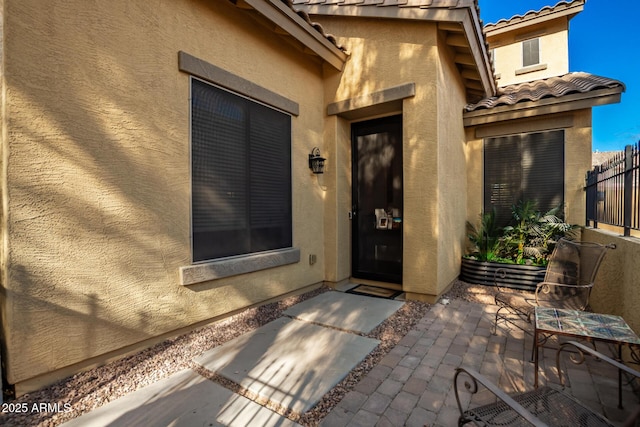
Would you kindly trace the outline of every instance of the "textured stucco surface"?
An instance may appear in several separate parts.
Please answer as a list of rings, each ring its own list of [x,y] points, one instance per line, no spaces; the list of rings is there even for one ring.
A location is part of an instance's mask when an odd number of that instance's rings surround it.
[[[324,276],[323,217],[323,192],[306,166],[307,154],[314,145],[323,148],[324,120],[321,63],[287,43],[228,2],[188,1],[132,2],[121,0],[104,3],[77,1],[43,3],[37,0],[4,1],[5,103],[3,121],[3,216],[5,220],[3,254],[5,299],[2,307],[6,335],[8,380],[23,390],[39,375],[109,354],[122,348],[322,281]],[[301,262],[289,265],[186,287],[180,285],[179,267],[190,265],[189,75],[178,71],[178,51],[184,51],[300,104],[300,116],[292,118],[293,223],[294,247],[300,249]],[[308,254],[317,254],[317,264],[309,265]]]
[[[394,113],[403,115],[403,159],[404,163],[403,268],[403,286],[415,275],[423,271],[423,266],[413,262],[431,247],[423,244],[424,234],[429,232],[420,224],[428,209],[436,209],[424,206],[425,194],[421,194],[424,172],[432,174],[436,159],[435,148],[435,82],[436,33],[434,24],[399,21],[387,21],[382,25],[378,20],[317,16],[313,20],[320,22],[328,32],[337,36],[340,44],[346,47],[351,55],[342,73],[327,77],[325,95],[327,103],[342,101],[360,97],[408,83],[415,83],[416,95],[402,100],[402,107]],[[350,120],[332,116],[327,119],[326,142],[330,155],[330,172],[325,182],[336,184],[327,186],[326,197],[327,203],[325,220],[327,256],[327,280],[336,282],[349,278],[351,271],[351,225],[348,215],[351,205],[351,147]],[[369,116],[362,116],[358,120],[376,118]]]
[[[318,182],[322,187],[325,193],[325,216],[324,220],[325,238],[325,280],[334,284],[349,278],[351,274],[351,222],[349,218],[349,213],[352,209],[351,200],[351,148],[349,143],[350,139],[350,128],[347,122],[335,116],[327,117],[324,135],[327,158],[325,174],[317,177]]]
[[[371,19],[318,16],[313,19],[320,22],[328,32],[338,36],[339,43],[347,48],[351,55],[342,74],[327,78],[326,95],[327,103],[349,100],[404,84],[415,83],[415,96],[405,98],[396,113],[403,115],[404,208],[403,217],[403,290],[418,298],[438,295],[458,275],[459,263],[451,253],[460,254],[466,211],[464,197],[454,197],[465,192],[466,184],[464,169],[464,133],[461,114],[465,99],[459,75],[433,23],[401,21],[382,22]],[[333,281],[345,280],[350,274],[350,223],[347,215],[351,205],[351,156],[350,121],[341,117],[329,117],[324,143],[329,148],[331,168],[336,177],[326,176],[329,180],[325,221],[327,256],[327,279]],[[364,115],[356,120],[375,118]]]
[[[518,32],[511,32],[488,38],[490,46],[494,51],[495,74],[501,76],[498,80],[498,85],[503,86],[535,80],[552,76],[565,75],[569,70],[568,33],[566,17],[538,26],[532,26]],[[523,70],[522,57],[522,41],[534,38],[539,38],[539,64],[547,66],[544,69],[520,74],[516,74],[516,70]]]
[[[467,152],[468,190],[467,194],[468,204],[468,221],[477,225],[483,207],[483,138],[477,137],[479,133],[487,137],[495,137],[523,133],[531,133],[555,129],[563,129],[565,136],[565,208],[566,222],[584,226],[585,218],[584,176],[591,167],[591,131],[591,109],[585,109],[571,112],[560,115],[544,116],[534,119],[522,119],[475,127],[467,128]]]
[[[582,240],[596,242],[604,244],[615,243],[616,249],[608,252],[599,270],[591,297],[591,305],[594,311],[622,316],[636,333],[640,335],[640,294],[637,290],[640,286],[640,271],[637,267],[638,259],[640,259],[640,240],[635,237],[623,237],[615,233],[597,229],[587,228],[582,231]]]
[[[392,105],[403,115],[404,215],[403,288],[411,298],[434,299],[457,275],[465,235],[464,220],[476,220],[482,206],[482,139],[475,130],[491,131],[491,125],[464,130],[462,119],[464,92],[459,73],[434,23],[342,17],[313,17],[351,53],[342,73],[301,51],[228,1],[182,0],[147,3],[118,0],[100,5],[78,0],[44,4],[37,0],[4,0],[4,82],[2,151],[3,289],[2,310],[8,379],[21,393],[61,375],[112,358],[164,336],[325,280],[336,283],[350,278],[351,232],[351,119],[327,115],[326,105],[414,83],[415,94]],[[292,117],[293,245],[300,262],[186,286],[180,284],[180,268],[191,265],[190,228],[189,75],[177,69],[180,50],[298,104],[300,115]],[[590,164],[591,110],[563,114],[567,141],[567,206],[569,221],[581,223],[584,217],[583,177]],[[493,128],[495,135],[538,130],[552,123],[544,117],[539,120],[514,120]],[[307,166],[307,155],[316,145],[327,160],[324,175],[312,175]],[[309,255],[317,255],[317,262],[310,264]]]
[[[438,156],[438,211],[439,219],[437,240],[438,248],[438,273],[435,287],[428,292],[433,295],[441,295],[460,272],[460,263],[466,237],[467,200],[464,196],[467,192],[465,146],[466,140],[462,118],[459,112],[463,109],[465,102],[464,87],[459,73],[447,48],[440,39],[439,50],[442,54],[439,59],[438,90],[438,139],[439,143]]]

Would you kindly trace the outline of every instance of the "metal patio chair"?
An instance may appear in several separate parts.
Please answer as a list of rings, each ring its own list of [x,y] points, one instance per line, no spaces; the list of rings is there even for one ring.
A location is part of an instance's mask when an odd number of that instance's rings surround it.
[[[515,394],[507,394],[482,375],[470,369],[457,368],[454,378],[455,395],[460,412],[458,426],[472,425],[485,426],[560,426],[574,427],[581,426],[618,426],[586,406],[560,388],[552,385],[541,386],[534,390]],[[611,365],[625,372],[633,378],[640,378],[640,373],[588,347],[576,342],[565,342],[559,349],[556,356],[556,367],[559,373],[561,385],[564,383],[560,366],[560,354],[567,349],[574,351],[570,359],[575,365],[585,362],[585,353]],[[496,403],[464,410],[461,404],[460,393],[463,389],[471,393],[478,393],[482,388],[486,389],[496,397]],[[630,413],[623,426],[634,426],[640,417],[640,406]]]
[[[559,240],[550,258],[543,281],[537,285],[533,295],[528,295],[522,292],[516,292],[503,286],[506,276],[505,270],[497,269],[494,280],[498,291],[495,297],[495,303],[499,308],[495,315],[495,322],[492,331],[495,335],[499,321],[508,322],[530,334],[532,333],[527,327],[532,321],[535,306],[581,310],[585,310],[589,303],[589,297],[594,284],[596,275],[607,250],[616,248],[614,244],[604,245],[591,242],[575,242],[563,238]]]

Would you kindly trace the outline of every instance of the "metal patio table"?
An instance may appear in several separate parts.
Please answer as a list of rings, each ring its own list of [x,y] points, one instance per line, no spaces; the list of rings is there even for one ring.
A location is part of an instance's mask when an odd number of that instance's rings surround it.
[[[619,316],[588,312],[577,310],[535,307],[534,357],[535,372],[534,379],[534,387],[538,388],[539,347],[543,346],[548,338],[555,335],[568,337],[595,342],[602,342],[617,345],[617,359],[622,362],[622,346],[627,345],[633,353],[635,349],[640,348],[640,338],[629,326],[623,318]],[[622,408],[622,373],[619,369],[618,399],[620,408]]]

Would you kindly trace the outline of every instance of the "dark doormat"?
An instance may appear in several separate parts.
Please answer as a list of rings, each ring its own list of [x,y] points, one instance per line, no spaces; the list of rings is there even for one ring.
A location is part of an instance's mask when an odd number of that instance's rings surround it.
[[[369,296],[387,299],[393,299],[402,293],[402,291],[377,287],[366,285],[359,285],[345,292],[347,293],[359,295]]]

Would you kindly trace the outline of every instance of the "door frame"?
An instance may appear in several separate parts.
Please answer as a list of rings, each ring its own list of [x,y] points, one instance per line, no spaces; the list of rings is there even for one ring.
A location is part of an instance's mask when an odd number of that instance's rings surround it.
[[[400,260],[399,273],[397,274],[381,272],[370,272],[358,270],[359,262],[359,247],[362,236],[360,236],[359,220],[361,213],[359,212],[358,199],[358,186],[359,182],[358,177],[359,172],[358,161],[358,151],[356,137],[356,130],[360,127],[378,127],[392,129],[399,126],[400,148],[400,161],[401,165],[400,169],[401,181],[404,185],[403,175],[404,173],[402,144],[403,138],[403,118],[402,114],[394,114],[394,115],[378,118],[352,122],[350,126],[351,136],[351,164],[352,168],[351,173],[352,181],[351,186],[352,204],[351,251],[351,277],[355,279],[360,279],[397,284],[402,285],[403,241],[403,230],[401,227],[399,231]],[[404,187],[402,189],[402,204],[404,204]]]

